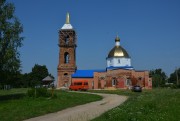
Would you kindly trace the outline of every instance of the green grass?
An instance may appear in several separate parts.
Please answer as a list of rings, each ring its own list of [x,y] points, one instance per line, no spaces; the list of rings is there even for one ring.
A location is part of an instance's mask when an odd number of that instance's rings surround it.
[[[137,93],[128,91],[127,92],[121,91],[102,91],[104,93],[112,93],[122,95],[128,95],[129,99],[123,104],[103,114],[99,117],[93,120],[94,121],[179,121],[180,117],[180,90],[178,89],[154,89],[150,91],[146,90],[141,93]],[[100,92],[102,92],[101,91],[97,91]]]
[[[62,91],[55,91],[56,95],[57,93],[57,98],[50,99],[48,98],[31,98],[26,96],[25,94],[27,90],[28,89],[23,89],[17,90],[19,89],[16,90],[0,91],[0,97],[6,96],[10,97],[13,95],[17,95],[22,94],[23,96],[18,97],[20,98],[16,98],[16,96],[13,98],[7,98],[7,100],[0,100],[0,121],[18,121],[34,117],[45,114],[62,110],[66,108],[71,107],[78,105],[83,104],[94,101],[102,99],[102,97],[96,95],[88,94],[83,94],[70,92]]]
[[[5,95],[10,95],[15,94],[24,93],[25,94],[27,92],[28,88],[13,88],[15,89],[5,90],[0,90],[0,96]]]
[[[122,89],[123,90],[89,90],[89,92],[96,93],[101,93],[114,94],[122,95],[129,96],[133,96],[141,94],[139,93],[135,93],[130,90],[126,90]],[[148,91],[148,90],[147,89],[147,91]]]
[[[137,93],[126,90],[104,91],[106,90],[94,91],[90,92],[96,92],[116,94],[129,96],[129,99],[123,104],[105,113],[99,117],[93,120],[94,121],[151,121],[179,121],[180,117],[180,89],[155,89],[151,90],[146,90],[141,93]],[[57,97],[53,99],[43,98],[30,98],[25,96],[27,89],[14,89],[5,91],[0,90],[0,121],[18,121],[29,118],[41,115],[48,113],[55,112],[66,108],[71,107],[82,104],[101,99],[101,97],[96,95],[82,94],[70,92],[60,91],[56,91]]]

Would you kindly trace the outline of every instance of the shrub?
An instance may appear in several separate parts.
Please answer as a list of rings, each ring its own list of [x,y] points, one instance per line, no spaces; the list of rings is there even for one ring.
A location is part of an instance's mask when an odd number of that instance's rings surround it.
[[[49,93],[47,89],[48,88],[33,88],[29,90],[28,89],[27,95],[30,97],[50,97],[51,95],[50,91]]]
[[[172,89],[176,89],[180,88],[180,85],[178,85],[174,84],[170,86]]]

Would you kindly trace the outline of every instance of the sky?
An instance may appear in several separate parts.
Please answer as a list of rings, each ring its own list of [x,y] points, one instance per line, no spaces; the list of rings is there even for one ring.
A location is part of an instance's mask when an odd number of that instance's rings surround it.
[[[180,67],[180,0],[6,0],[15,4],[15,14],[23,25],[24,32],[21,34],[25,38],[23,42],[23,47],[20,48],[21,59],[22,63],[22,72],[27,73],[31,72],[32,68],[35,64],[46,65],[50,73],[56,78],[57,76],[57,68],[59,56],[58,37],[58,32],[65,23],[66,13],[70,12],[70,22],[77,33],[77,43],[76,54],[77,62],[76,62],[78,69],[106,69],[106,58],[109,52],[115,46],[115,38],[118,34],[121,40],[121,46],[126,49],[126,50],[131,57],[132,65],[135,70],[152,70],[160,68],[169,76],[175,69]]]

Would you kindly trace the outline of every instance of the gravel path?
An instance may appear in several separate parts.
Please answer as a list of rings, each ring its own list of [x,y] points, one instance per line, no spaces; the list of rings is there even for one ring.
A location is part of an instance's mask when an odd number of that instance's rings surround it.
[[[103,99],[99,101],[93,102],[86,104],[77,106],[70,108],[68,108],[58,112],[52,113],[37,117],[26,120],[27,121],[87,121],[92,119],[113,108],[118,106],[124,102],[126,101],[127,97],[125,96],[121,96],[114,94],[103,94],[97,93],[95,94],[99,95],[103,97]]]

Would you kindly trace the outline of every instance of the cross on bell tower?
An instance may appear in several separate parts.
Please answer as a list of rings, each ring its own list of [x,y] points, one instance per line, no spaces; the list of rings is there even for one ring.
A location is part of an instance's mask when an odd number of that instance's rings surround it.
[[[71,24],[70,23],[70,17],[68,12],[66,16],[66,21],[62,28],[59,31],[59,62],[57,70],[58,72],[58,80],[57,87],[61,87],[63,86],[68,87],[71,83],[71,74],[73,74],[76,70],[77,69],[76,62],[76,46],[77,48],[76,41],[77,41],[76,37],[76,33]]]

